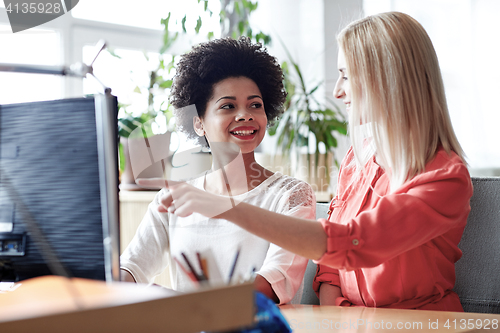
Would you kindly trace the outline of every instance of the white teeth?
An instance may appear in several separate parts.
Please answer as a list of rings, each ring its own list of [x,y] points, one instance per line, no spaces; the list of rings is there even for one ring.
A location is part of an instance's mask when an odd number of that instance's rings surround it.
[[[246,135],[250,135],[254,133],[256,131],[254,130],[250,131],[234,131],[231,133],[238,135],[244,136]]]

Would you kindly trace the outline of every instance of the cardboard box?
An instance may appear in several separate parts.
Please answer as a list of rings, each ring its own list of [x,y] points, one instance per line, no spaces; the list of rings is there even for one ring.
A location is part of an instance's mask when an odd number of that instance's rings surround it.
[[[254,316],[253,287],[251,283],[218,288],[202,289],[196,292],[183,294],[157,287],[148,287],[127,283],[106,284],[105,282],[75,278],[71,279],[53,276],[46,276],[23,281],[16,290],[0,293],[0,332],[7,332],[129,332],[170,332],[181,333],[185,332],[218,331],[234,329],[251,324]]]

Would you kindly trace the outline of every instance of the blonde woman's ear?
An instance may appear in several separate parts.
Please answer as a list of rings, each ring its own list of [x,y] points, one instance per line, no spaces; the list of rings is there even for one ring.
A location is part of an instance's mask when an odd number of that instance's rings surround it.
[[[200,136],[204,136],[205,134],[205,132],[203,128],[203,123],[202,123],[200,118],[196,116],[196,117],[193,118],[193,126],[196,133]]]

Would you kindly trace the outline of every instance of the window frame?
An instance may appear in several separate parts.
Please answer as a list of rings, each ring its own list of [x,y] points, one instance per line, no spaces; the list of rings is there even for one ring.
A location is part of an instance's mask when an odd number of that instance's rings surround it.
[[[53,20],[38,26],[41,28],[53,30],[60,34],[60,53],[61,65],[67,66],[83,61],[83,47],[87,45],[96,45],[98,41],[102,39],[106,41],[107,45],[112,48],[120,48],[151,52],[159,52],[162,45],[163,30],[159,30],[136,27],[89,20],[77,18],[74,18],[70,12]],[[83,82],[81,78],[64,77],[62,97],[65,98],[83,95]],[[170,51],[171,53],[178,54],[186,50],[187,42],[181,39],[173,45]],[[0,9],[0,24],[10,25],[5,7]]]

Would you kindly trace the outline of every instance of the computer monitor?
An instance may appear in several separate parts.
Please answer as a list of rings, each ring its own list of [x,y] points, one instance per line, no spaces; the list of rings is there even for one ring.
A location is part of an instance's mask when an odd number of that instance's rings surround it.
[[[5,105],[0,105],[0,281],[17,281],[44,275],[61,275],[111,281],[119,280],[119,231],[117,133],[117,99],[107,91],[106,94],[80,98]]]

